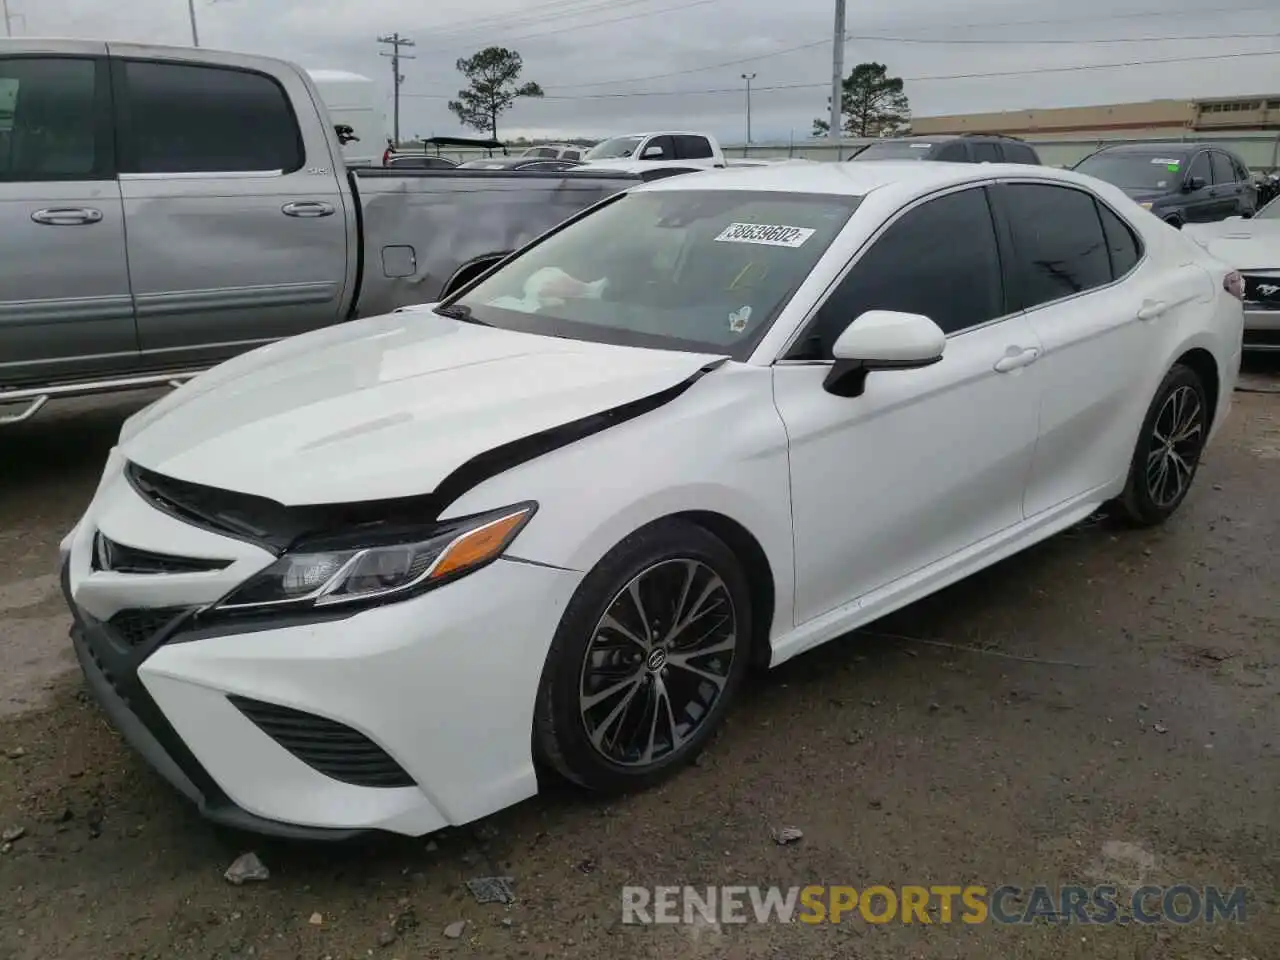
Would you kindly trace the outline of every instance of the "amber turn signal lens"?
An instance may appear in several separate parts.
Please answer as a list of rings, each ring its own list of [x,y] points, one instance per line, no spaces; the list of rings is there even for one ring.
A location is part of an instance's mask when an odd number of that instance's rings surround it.
[[[446,548],[431,573],[431,579],[438,579],[487,561],[501,554],[532,512],[529,508],[524,508],[462,535]]]

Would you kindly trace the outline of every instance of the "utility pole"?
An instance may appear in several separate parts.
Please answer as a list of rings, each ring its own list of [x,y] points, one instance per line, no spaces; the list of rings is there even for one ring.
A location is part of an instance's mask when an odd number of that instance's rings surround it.
[[[746,146],[749,147],[752,142],[751,103],[751,81],[757,77],[756,73],[747,74],[745,73],[741,75],[746,82]],[[747,154],[744,149],[744,156]]]
[[[840,142],[842,134],[842,93],[844,66],[844,51],[846,27],[846,0],[835,0],[835,18],[833,40],[833,61],[829,127],[829,139],[837,145],[837,160],[840,160]]]
[[[25,18],[22,14],[16,13],[11,13],[9,6],[9,0],[0,0],[0,10],[2,10],[6,37],[13,37],[12,26],[14,21],[22,20],[25,25]]]
[[[397,31],[391,35],[376,38],[378,43],[391,46],[392,53],[382,53],[381,56],[390,58],[393,72],[393,134],[394,144],[397,148],[400,143],[400,88],[404,78],[400,71],[400,60],[405,59],[414,59],[413,55],[401,54],[399,48],[404,47],[410,48],[415,46],[414,41],[405,37],[401,37]]]
[[[194,0],[188,0],[189,16],[193,47],[200,47],[197,22]]]

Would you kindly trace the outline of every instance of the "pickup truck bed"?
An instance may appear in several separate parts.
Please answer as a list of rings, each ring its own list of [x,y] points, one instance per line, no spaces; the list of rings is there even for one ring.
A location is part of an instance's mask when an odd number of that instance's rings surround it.
[[[51,399],[177,383],[244,351],[306,331],[433,300],[574,214],[647,178],[628,173],[346,169],[336,131],[310,75],[287,61],[217,51],[84,41],[0,40],[0,264],[0,425],[28,419]]]

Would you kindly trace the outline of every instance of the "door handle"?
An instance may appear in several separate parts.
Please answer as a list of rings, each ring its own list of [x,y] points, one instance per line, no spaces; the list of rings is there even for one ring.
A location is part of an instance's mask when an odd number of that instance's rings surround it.
[[[100,222],[104,218],[101,210],[90,208],[48,208],[35,211],[31,215],[31,220],[37,224],[48,225],[86,225]]]
[[[1035,362],[1041,353],[1038,347],[1023,348],[1011,347],[1008,353],[994,364],[993,369],[998,372],[1007,372],[1027,366]]]
[[[281,209],[285,215],[293,217],[314,218],[330,216],[335,212],[335,208],[330,204],[318,201],[293,201],[284,204]]]
[[[1144,321],[1153,319],[1159,317],[1167,311],[1169,306],[1166,302],[1160,301],[1145,301],[1137,312],[1137,318]]]

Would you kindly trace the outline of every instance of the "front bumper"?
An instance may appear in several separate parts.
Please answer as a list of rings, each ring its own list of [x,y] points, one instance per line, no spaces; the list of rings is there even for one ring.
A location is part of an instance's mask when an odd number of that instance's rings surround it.
[[[212,820],[238,829],[298,839],[339,839],[372,829],[414,836],[479,818],[537,793],[530,738],[535,697],[550,640],[581,573],[503,559],[478,572],[414,599],[346,615],[206,625],[189,613],[225,592],[230,570],[240,579],[263,564],[248,547],[153,510],[126,483],[106,482],[65,546],[62,586],[73,615],[72,639],[89,687],[119,732],[158,772]],[[204,554],[239,558],[229,570],[205,575],[127,575],[96,571],[88,559],[97,530],[136,548],[172,551],[176,541],[198,539]],[[178,607],[177,615],[136,635],[121,631],[120,615]],[[364,744],[365,752],[334,773],[328,728]],[[244,703],[285,712],[283,724],[312,724],[291,740],[254,717]],[[378,786],[350,773],[374,761],[403,775]]]

